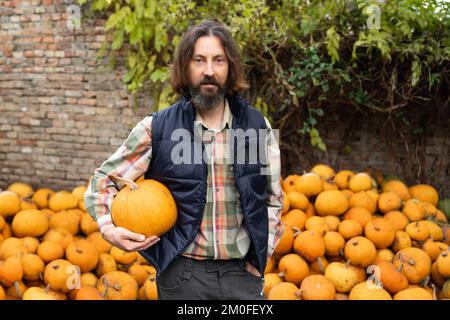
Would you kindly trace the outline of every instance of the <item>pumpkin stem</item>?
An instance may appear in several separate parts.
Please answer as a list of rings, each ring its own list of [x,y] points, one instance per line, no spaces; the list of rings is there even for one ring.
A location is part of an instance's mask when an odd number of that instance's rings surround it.
[[[295,236],[293,237],[295,237],[301,233],[301,230],[300,229],[296,227],[292,227],[293,230],[295,231],[293,235]]]
[[[347,267],[350,266],[351,262],[351,260],[349,259],[347,259],[346,263],[345,263]]]
[[[436,294],[436,286],[432,283],[431,282],[431,286],[433,289],[433,300],[438,300]]]
[[[47,295],[50,289],[50,284],[49,284],[45,287],[44,291],[46,295]]]
[[[302,294],[304,289],[299,289],[299,290],[295,292],[295,296],[300,299],[302,299]]]
[[[103,281],[105,286],[105,290],[102,295],[103,298],[105,298],[109,289],[109,282],[107,278],[103,278]]]
[[[285,274],[285,271],[281,271],[283,272],[279,272],[278,275],[280,278],[285,276],[286,272]]]
[[[139,189],[138,188],[137,184],[130,180],[128,180],[113,174],[108,174],[108,178],[109,178],[115,182],[121,182],[128,186],[133,190]]]
[[[428,283],[430,280],[430,276],[427,276],[420,284],[421,287],[426,287]]]
[[[344,249],[342,248],[340,248],[339,251],[340,256],[344,256]]]
[[[13,283],[17,294],[18,296],[18,297],[22,298],[23,295],[19,285],[19,282],[18,281],[14,281],[14,283]]]
[[[397,271],[400,272],[402,272],[400,271],[404,268],[403,267],[404,262],[403,255],[400,254],[399,257],[400,262],[400,266]]]
[[[39,280],[42,281],[44,280],[43,275],[43,274],[41,271],[38,275]]]
[[[317,257],[316,260],[318,264],[319,268],[323,274],[325,271],[325,269],[321,259],[321,257]]]

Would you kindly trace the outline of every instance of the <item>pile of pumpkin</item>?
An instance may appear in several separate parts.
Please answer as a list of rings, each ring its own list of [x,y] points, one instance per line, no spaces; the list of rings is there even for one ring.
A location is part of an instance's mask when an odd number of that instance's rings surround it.
[[[268,299],[299,300],[379,300],[432,300],[450,298],[450,227],[447,223],[447,216],[441,208],[437,191],[432,185],[420,184],[409,187],[396,177],[383,177],[380,172],[369,169],[362,172],[343,170],[336,173],[329,165],[317,164],[310,171],[299,175],[293,174],[281,179],[284,201],[282,221],[286,229],[266,267],[264,294]]]
[[[155,280],[156,271],[138,252],[125,252],[104,240],[98,230],[98,225],[85,210],[83,199],[87,186],[79,186],[70,191],[54,191],[45,187],[34,191],[30,185],[16,181],[0,194],[0,300],[9,299],[38,300],[101,300],[105,299],[148,300],[158,299]]]

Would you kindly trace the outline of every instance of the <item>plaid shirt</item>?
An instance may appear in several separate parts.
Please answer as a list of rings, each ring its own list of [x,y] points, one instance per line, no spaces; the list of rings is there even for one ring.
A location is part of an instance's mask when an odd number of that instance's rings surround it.
[[[198,259],[223,259],[244,258],[250,246],[250,237],[243,222],[243,215],[231,165],[227,164],[227,143],[228,131],[231,127],[233,117],[226,99],[222,123],[219,129],[211,129],[206,126],[198,112],[196,117],[195,126],[199,132],[205,146],[208,171],[207,186],[207,200],[201,225],[198,234],[182,255]],[[109,158],[96,170],[85,194],[85,206],[90,215],[96,220],[102,233],[114,226],[111,218],[110,211],[113,199],[117,193],[124,185],[120,183],[115,184],[106,175],[114,174],[134,181],[146,172],[150,163],[152,149],[151,122],[153,117],[149,116],[139,122],[116,152]],[[269,231],[268,252],[270,258],[283,232],[281,220],[283,197],[280,184],[280,178],[281,164],[279,147],[273,134],[270,130],[267,139],[267,179]],[[265,117],[267,128],[271,129],[269,121]]]

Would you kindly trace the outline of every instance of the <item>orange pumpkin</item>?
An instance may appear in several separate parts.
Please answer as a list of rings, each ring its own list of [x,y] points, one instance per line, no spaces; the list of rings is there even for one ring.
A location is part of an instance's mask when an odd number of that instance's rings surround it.
[[[41,188],[43,189],[39,189],[33,194],[32,199],[36,204],[38,208],[39,209],[43,209],[48,208],[48,202],[51,196],[55,194],[55,191],[52,190],[48,188]]]
[[[112,246],[112,244],[103,239],[103,238],[100,232],[93,232],[88,235],[86,239],[92,243],[100,255],[102,253],[107,253],[111,250]]]
[[[437,268],[439,272],[443,277],[450,278],[450,251],[448,250],[440,254],[436,260]]]
[[[21,201],[19,196],[15,193],[11,191],[3,191],[1,192],[0,193],[0,215],[5,218],[9,217],[14,215],[21,210]]]
[[[87,240],[78,240],[68,245],[65,252],[66,254],[66,259],[72,263],[80,267],[81,272],[88,272],[94,269],[97,265],[99,258],[98,252],[95,248],[92,243]]]
[[[344,252],[346,259],[350,260],[351,264],[358,267],[366,267],[370,265],[375,259],[377,254],[375,246],[370,240],[364,237],[356,237],[351,239],[347,242],[345,247]]]
[[[328,190],[322,192],[317,196],[314,204],[317,214],[321,216],[333,215],[338,216],[342,215],[346,212],[349,207],[349,202],[347,197],[342,191],[338,190]]]
[[[397,194],[403,201],[408,201],[411,197],[408,188],[402,181],[398,180],[391,180],[384,183],[383,182],[382,188],[382,192],[393,192]]]
[[[138,297],[139,295],[139,300],[158,300],[157,286],[155,277],[154,276],[152,277],[148,277],[144,284],[139,290]]]
[[[392,192],[384,192],[379,196],[378,201],[378,208],[380,212],[385,213],[390,212],[388,211],[398,210],[401,208],[402,204],[402,200],[396,193]]]
[[[387,221],[395,231],[400,231],[404,230],[409,223],[409,221],[407,217],[400,211],[393,210],[388,212],[384,215],[383,219]]]
[[[312,262],[321,257],[325,254],[325,243],[322,237],[313,231],[306,231],[301,233],[295,238],[294,243],[294,251],[299,254],[308,261]]]
[[[115,260],[110,254],[106,253],[100,253],[99,255],[99,259],[98,264],[96,268],[96,274],[100,277],[109,272],[118,270],[117,269],[117,265]]]
[[[398,251],[393,260],[395,268],[403,273],[411,284],[415,284],[419,283],[425,279],[429,275],[431,271],[431,259],[426,252],[418,248],[410,247]]]
[[[349,219],[358,221],[361,225],[363,227],[371,220],[372,216],[370,212],[366,209],[362,207],[351,207],[344,215],[344,219]]]
[[[349,201],[349,206],[350,208],[359,207],[365,208],[372,216],[376,211],[377,207],[377,203],[376,202],[367,192],[361,191],[357,192],[352,195]]]
[[[31,281],[35,281],[41,279],[44,272],[45,266],[44,262],[38,255],[29,253],[31,254],[26,254],[21,257],[21,261],[23,272],[23,278],[26,280]]]
[[[136,300],[138,296],[138,285],[136,281],[132,276],[125,272],[121,271],[112,271],[105,274],[99,279],[98,283],[97,288],[104,297],[109,300]]]
[[[49,285],[45,288],[35,287],[31,287],[26,290],[23,295],[23,300],[67,300],[67,298],[65,294],[59,292],[53,291],[49,289]]]
[[[266,273],[264,279],[264,285],[263,292],[265,297],[268,297],[268,294],[272,287],[273,287],[279,283],[283,282],[282,278],[277,275],[279,274],[273,273]]]
[[[294,254],[288,254],[282,257],[279,262],[278,267],[280,272],[277,276],[284,277],[286,281],[299,285],[305,277],[309,275],[309,267],[303,258],[298,255],[293,253]]]
[[[26,236],[35,237],[39,237],[48,231],[49,226],[48,219],[46,214],[38,210],[24,210],[17,213],[14,217],[12,223],[12,229],[14,234],[18,237],[28,237]]]
[[[293,229],[290,227],[286,227],[274,251],[275,254],[280,254],[280,255],[289,253],[292,249],[294,240],[295,238]]]
[[[339,189],[343,190],[344,189],[348,189],[348,184],[351,177],[355,174],[353,171],[349,170],[341,170],[335,175],[334,180]]]
[[[294,284],[289,282],[281,282],[272,287],[268,294],[268,300],[300,300],[301,298],[301,292],[298,287]]]
[[[334,286],[332,282],[322,275],[310,275],[303,280],[300,287],[302,300],[335,300],[336,291]]]
[[[37,252],[38,256],[46,263],[48,263],[54,260],[60,259],[64,257],[64,250],[62,246],[57,242],[53,241],[43,241],[39,246]]]
[[[352,238],[358,236],[362,235],[363,229],[361,225],[358,221],[350,219],[346,219],[340,223],[338,230],[341,235],[347,240]]]
[[[413,198],[405,202],[404,207],[403,205],[402,211],[407,217],[411,222],[419,221],[424,219],[426,213],[425,208],[422,203],[418,200]]]
[[[395,269],[394,265],[391,263],[386,261],[382,261],[377,264],[379,270],[379,274],[378,272],[379,277],[384,289],[385,289],[391,294],[395,294],[407,288],[408,286],[408,280],[405,275]]]
[[[76,294],[75,300],[105,300],[105,299],[97,288],[90,286],[87,286],[80,288]]]
[[[283,224],[288,227],[294,227],[298,229],[299,230],[304,230],[305,226],[306,220],[307,219],[305,213],[301,210],[297,209],[293,209],[284,214],[281,219]]]
[[[426,290],[422,288],[408,288],[399,292],[394,296],[394,300],[433,300],[433,296]]]
[[[47,285],[50,285],[50,289],[64,293],[68,292],[73,288],[69,288],[68,284],[70,283],[69,278],[74,275],[75,268],[69,261],[62,259],[58,259],[51,262],[45,267],[44,274],[44,280]]]
[[[295,179],[295,190],[303,194],[307,197],[312,197],[317,195],[323,191],[323,180],[318,174],[310,172],[297,177],[297,179]]]
[[[307,207],[309,202],[308,198],[303,194],[299,192],[295,191],[292,191],[287,194],[287,198],[289,199],[290,208],[293,209],[306,210]]]
[[[117,226],[123,227],[136,233],[142,234],[147,237],[156,235],[159,236],[165,233],[175,225],[177,218],[177,209],[175,201],[168,188],[156,180],[145,180],[137,183],[115,176],[108,176],[112,179],[126,184],[115,197],[112,204],[111,214],[113,222]]]
[[[325,245],[325,254],[328,256],[336,256],[343,255],[345,244],[345,240],[341,234],[337,232],[333,231],[329,231],[331,232],[327,232],[323,238]]]
[[[342,293],[349,293],[354,286],[359,283],[365,280],[365,273],[364,269],[358,268],[348,264],[339,262],[331,262],[327,267],[325,271],[325,277],[330,280],[333,284],[337,292]]]
[[[387,221],[381,218],[377,218],[372,220],[367,223],[364,229],[364,233],[367,238],[379,249],[383,249],[389,247],[393,242],[395,238],[395,231]]]
[[[372,281],[365,281],[354,286],[349,295],[349,300],[393,300],[389,293],[380,286],[378,286]]]

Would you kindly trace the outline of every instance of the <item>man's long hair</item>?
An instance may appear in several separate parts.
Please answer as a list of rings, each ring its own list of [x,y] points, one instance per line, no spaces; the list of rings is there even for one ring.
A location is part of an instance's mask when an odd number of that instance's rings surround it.
[[[224,24],[215,19],[207,20],[197,25],[190,27],[183,35],[176,51],[173,64],[171,66],[171,77],[170,82],[175,92],[181,95],[189,93],[189,64],[192,58],[196,41],[203,36],[215,36],[219,38],[223,47],[229,63],[229,70],[226,86],[228,88],[227,93],[233,95],[248,89],[249,85],[245,79],[244,68],[239,47],[229,31]]]

